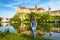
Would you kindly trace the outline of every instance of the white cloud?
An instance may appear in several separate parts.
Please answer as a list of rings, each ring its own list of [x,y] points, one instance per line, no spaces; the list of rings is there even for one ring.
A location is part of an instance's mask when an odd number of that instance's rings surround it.
[[[50,0],[50,1],[45,3],[45,4],[39,6],[46,8],[44,9],[48,9],[49,6],[52,10],[60,10],[60,0]]]
[[[16,13],[17,7],[16,5],[18,5],[18,6],[21,5],[22,6],[22,5],[27,7],[34,7],[36,3],[37,4],[38,3],[39,5],[38,5],[39,7],[43,7],[43,8],[48,9],[48,7],[51,7],[52,10],[57,10],[60,9],[60,0],[50,0],[47,2],[39,4],[38,2],[40,2],[41,0],[13,0],[14,2],[13,3],[5,4],[4,3],[0,3],[0,5],[1,7],[9,7],[9,8],[12,8],[12,10],[7,10],[7,11],[4,10],[2,12],[0,11],[1,14],[0,16],[4,16],[4,17],[13,17],[14,14]],[[4,13],[2,14],[2,13]],[[13,11],[12,11],[13,10]],[[10,16],[11,15],[11,16]]]

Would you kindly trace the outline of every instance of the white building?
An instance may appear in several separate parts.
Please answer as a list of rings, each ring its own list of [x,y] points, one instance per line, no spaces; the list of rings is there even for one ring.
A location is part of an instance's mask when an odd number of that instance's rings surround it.
[[[2,17],[1,22],[9,22],[11,20],[7,18],[3,18]]]

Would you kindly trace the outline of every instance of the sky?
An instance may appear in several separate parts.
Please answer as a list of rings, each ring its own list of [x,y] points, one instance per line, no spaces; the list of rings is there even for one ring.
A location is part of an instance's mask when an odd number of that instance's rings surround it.
[[[48,10],[49,6],[51,9],[52,10],[60,10],[60,0],[0,0],[0,17],[3,17],[1,18],[6,17],[4,18],[8,17],[6,18],[12,18],[17,12],[17,7],[20,6],[24,6],[30,8],[34,8],[37,3],[37,7],[41,7],[47,10]]]

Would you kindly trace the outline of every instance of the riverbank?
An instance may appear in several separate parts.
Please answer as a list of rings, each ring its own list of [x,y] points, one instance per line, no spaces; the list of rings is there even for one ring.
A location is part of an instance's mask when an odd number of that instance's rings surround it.
[[[42,36],[47,32],[39,31],[41,30],[36,30],[36,35],[38,36]],[[29,35],[32,35],[32,31],[25,31],[21,32],[21,33]]]
[[[33,40],[33,39],[32,35],[28,35],[20,33],[7,33],[9,34],[0,35],[0,40]],[[52,39],[40,37],[37,37],[36,40],[52,40]]]

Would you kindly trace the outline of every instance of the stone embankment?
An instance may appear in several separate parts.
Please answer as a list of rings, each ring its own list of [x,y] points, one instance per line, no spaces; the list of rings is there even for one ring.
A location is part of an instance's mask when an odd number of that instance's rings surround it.
[[[46,33],[38,30],[36,32],[37,37],[38,36],[42,36]],[[25,31],[20,33],[28,34],[28,35],[32,34],[32,31]]]
[[[59,32],[60,34],[60,28],[51,28],[51,31],[54,32]]]

